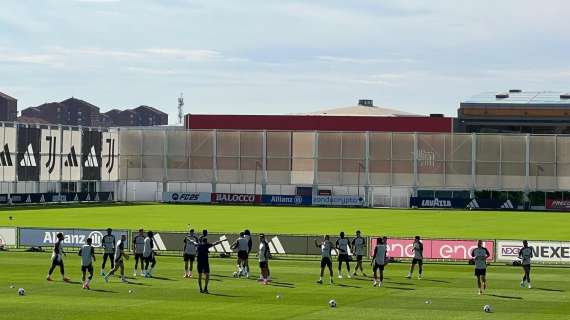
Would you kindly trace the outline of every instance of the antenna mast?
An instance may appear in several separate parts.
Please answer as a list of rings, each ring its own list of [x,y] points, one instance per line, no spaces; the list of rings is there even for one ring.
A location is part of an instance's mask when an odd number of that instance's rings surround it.
[[[184,102],[183,93],[181,93],[179,98],[178,99],[178,123],[181,124],[183,123],[183,119],[184,115],[183,114],[183,110]]]

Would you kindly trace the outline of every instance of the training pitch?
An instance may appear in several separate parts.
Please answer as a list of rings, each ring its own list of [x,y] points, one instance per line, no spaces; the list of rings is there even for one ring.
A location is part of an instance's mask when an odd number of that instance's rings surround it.
[[[14,251],[0,253],[0,319],[179,319],[183,318],[228,319],[331,319],[342,318],[393,319],[570,319],[570,269],[557,267],[533,267],[533,290],[519,288],[522,269],[495,263],[488,268],[488,289],[485,295],[478,296],[472,266],[465,264],[425,264],[424,280],[406,279],[409,263],[393,263],[386,266],[384,288],[373,288],[371,278],[361,276],[351,279],[336,279],[336,258],[334,285],[318,285],[319,262],[317,257],[290,258],[279,257],[270,261],[273,284],[265,286],[255,281],[259,274],[255,257],[251,261],[252,279],[236,279],[231,276],[236,267],[234,259],[211,257],[212,278],[209,295],[199,294],[196,278],[184,280],[182,257],[158,256],[154,279],[132,278],[133,260],[125,261],[130,284],[123,284],[115,277],[107,285],[99,275],[101,254],[95,264],[95,277],[90,291],[80,289],[80,257],[70,252],[65,259],[67,273],[75,283],[62,283],[56,270],[52,284],[44,280],[50,263],[50,253],[27,253]],[[145,205],[125,205],[0,209],[0,226],[118,228],[164,230],[187,230],[189,224],[197,230],[206,228],[212,232],[235,232],[247,228],[256,233],[320,234],[344,231],[351,237],[357,228],[367,235],[409,236],[465,238],[569,240],[570,214],[560,213],[493,212],[299,208],[226,206],[168,205],[149,204]],[[493,313],[484,313],[482,309],[485,304],[492,305]],[[337,308],[330,308],[327,302],[336,299]],[[18,287],[26,290],[26,296],[18,296]],[[371,276],[370,264],[365,262],[365,271]]]

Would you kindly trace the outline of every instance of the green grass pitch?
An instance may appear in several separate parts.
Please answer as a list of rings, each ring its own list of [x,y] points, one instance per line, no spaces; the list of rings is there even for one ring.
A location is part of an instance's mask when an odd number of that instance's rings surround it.
[[[274,283],[265,287],[254,280],[231,278],[235,259],[211,258],[212,276],[209,295],[199,294],[196,279],[182,279],[183,263],[181,257],[159,256],[154,279],[132,278],[133,260],[126,262],[130,284],[124,284],[113,278],[108,285],[97,275],[90,291],[82,290],[80,284],[79,257],[69,253],[65,260],[67,272],[75,284],[62,283],[56,275],[56,282],[47,283],[45,277],[49,264],[49,253],[14,252],[0,252],[0,319],[180,319],[185,317],[211,319],[333,319],[337,318],[370,319],[570,319],[570,268],[534,267],[533,272],[533,289],[523,289],[518,286],[522,274],[519,268],[493,264],[488,271],[489,288],[484,296],[478,296],[471,266],[464,264],[425,264],[424,280],[409,280],[405,278],[408,268],[408,263],[394,263],[387,266],[384,288],[373,288],[370,278],[335,279],[335,286],[317,284],[319,265],[317,258],[305,259],[276,258],[269,263]],[[163,230],[186,230],[188,223],[198,229],[207,228],[211,231],[237,231],[248,228],[255,232],[309,234],[338,233],[341,229],[351,234],[358,228],[368,235],[410,236],[419,234],[425,237],[543,239],[569,240],[570,215],[562,213],[545,213],[343,209],[164,205],[123,205],[4,209],[0,210],[0,226],[77,227],[103,228],[107,227],[135,229],[141,227]],[[491,304],[494,312],[489,314],[482,312],[484,304]],[[252,260],[253,279],[258,275],[257,262]],[[327,302],[335,298],[338,304],[336,309],[329,308]],[[25,288],[27,294],[23,297],[16,295],[19,287]],[[96,274],[101,261],[98,255]],[[370,266],[364,265],[370,275]]]

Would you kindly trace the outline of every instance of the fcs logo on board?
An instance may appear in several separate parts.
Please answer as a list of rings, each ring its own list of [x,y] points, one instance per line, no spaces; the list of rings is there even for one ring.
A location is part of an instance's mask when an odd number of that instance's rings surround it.
[[[3,148],[3,151],[0,152],[0,165],[3,166],[13,166],[12,159],[9,148],[8,144],[5,144]]]
[[[92,146],[89,153],[86,158],[87,158],[84,163],[84,167],[99,167],[99,164],[97,160],[97,157],[94,146]]]
[[[20,162],[20,166],[23,167],[35,167],[37,166],[36,161],[34,156],[34,152],[32,146],[32,144],[29,144],[26,151],[23,155],[23,157]]]

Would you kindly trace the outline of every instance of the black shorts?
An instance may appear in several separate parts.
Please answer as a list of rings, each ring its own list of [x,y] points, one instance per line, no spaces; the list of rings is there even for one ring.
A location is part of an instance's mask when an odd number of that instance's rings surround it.
[[[184,254],[184,261],[187,262],[187,261],[194,262],[195,260],[195,255],[188,254]]]
[[[523,269],[525,270],[529,270],[530,272],[531,266],[530,264],[527,265],[522,265]]]
[[[339,254],[338,257],[338,261],[343,262],[350,262],[351,260],[350,261],[350,256],[347,254]]]
[[[82,272],[86,272],[86,271],[90,273],[93,273],[93,265],[91,264],[87,266],[81,266],[81,270]]]
[[[239,250],[241,251],[238,251],[238,258],[241,259],[248,259],[248,255],[247,251],[243,250]]]
[[[381,265],[375,262],[373,268],[374,273],[377,270],[383,271],[385,266],[386,265]]]
[[[486,276],[486,269],[475,269],[475,276]]]
[[[52,259],[52,265],[55,266],[63,266],[63,259]]]
[[[361,262],[363,258],[363,255],[356,255],[356,261]]]
[[[262,262],[259,262],[259,267],[263,269],[264,268],[268,268],[268,262],[266,261]]]
[[[143,255],[142,253],[135,253],[134,256],[135,261],[140,260],[144,260]]]
[[[413,266],[414,265],[416,264],[423,265],[423,259],[414,258],[412,261]]]
[[[197,265],[197,269],[198,273],[210,273],[209,261],[198,261]]]
[[[323,257],[321,260],[321,264],[320,262],[321,268],[327,267],[330,268],[332,268],[332,263],[331,259],[327,257]]]

